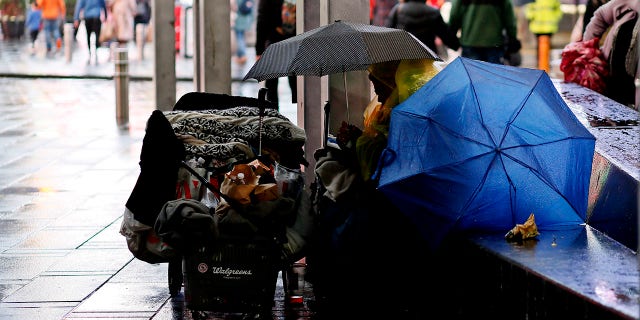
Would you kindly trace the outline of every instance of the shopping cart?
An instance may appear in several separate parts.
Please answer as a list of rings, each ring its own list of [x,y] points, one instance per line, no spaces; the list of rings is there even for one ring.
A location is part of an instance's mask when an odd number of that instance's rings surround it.
[[[282,275],[285,301],[289,301],[291,289],[295,289],[295,285],[289,282],[295,262],[287,257],[281,246],[287,241],[284,226],[275,221],[261,221],[254,224],[263,226],[252,235],[240,235],[222,230],[214,242],[184,251],[180,256],[170,260],[168,268],[168,283],[171,296],[179,295],[184,284],[185,306],[193,311],[239,312],[245,313],[270,314],[273,305],[278,274]],[[277,109],[277,105],[272,104],[265,100],[267,89],[262,89],[257,98],[231,96],[222,94],[195,92],[188,93],[181,97],[174,107],[174,111],[196,111],[242,107],[258,108],[260,116],[258,125],[259,137],[257,142],[258,158],[261,160],[263,120],[265,109]],[[186,171],[219,200],[223,200],[235,207],[242,207],[234,200],[224,195],[219,188],[220,182],[224,179],[223,170],[210,168],[202,175],[202,170],[196,171],[186,162],[182,160],[181,167]],[[247,215],[242,214],[242,210],[236,210],[247,219],[253,219]]]

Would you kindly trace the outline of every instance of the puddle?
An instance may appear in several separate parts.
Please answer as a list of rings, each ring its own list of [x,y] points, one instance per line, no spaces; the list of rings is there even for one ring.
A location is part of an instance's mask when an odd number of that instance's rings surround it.
[[[638,120],[613,120],[607,117],[603,118],[598,117],[594,116],[588,116],[588,120],[591,127],[621,127],[638,126]]]

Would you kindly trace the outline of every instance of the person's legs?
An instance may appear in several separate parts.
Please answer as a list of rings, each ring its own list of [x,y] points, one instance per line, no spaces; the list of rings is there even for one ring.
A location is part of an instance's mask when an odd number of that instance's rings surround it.
[[[245,31],[241,30],[235,29],[236,43],[236,56],[240,59],[244,58],[246,54],[246,52]]]
[[[90,63],[91,59],[91,35],[93,32],[95,39],[95,48],[94,50],[95,60],[97,64],[97,50],[100,46],[99,39],[100,29],[101,23],[99,18],[86,18],[84,22],[87,35],[87,44],[89,51],[89,55],[87,63]]]
[[[494,48],[486,48],[485,51],[485,61],[492,63],[499,64],[503,64],[502,59],[504,55],[504,50],[500,47],[496,47]]]
[[[87,45],[89,52],[90,54],[91,52],[91,34],[93,31],[93,29],[90,23],[89,19],[85,19],[85,27],[86,33]],[[96,33],[96,38],[97,40],[98,36]]]
[[[90,37],[91,33],[95,33],[95,44],[97,49],[100,45],[99,40],[99,36],[101,27],[101,23],[100,18],[87,18],[85,19],[85,23],[87,34],[87,40],[89,48],[90,50],[91,46]]]
[[[44,19],[43,22],[43,29],[45,33],[45,39],[47,52],[51,51],[54,45],[55,38],[55,34],[57,34],[57,22],[56,20]]]
[[[291,91],[291,95],[292,99],[291,103],[297,103],[297,77],[293,76],[289,76],[288,79],[289,84]]]
[[[30,33],[31,47],[34,48],[35,48],[35,42],[37,39],[37,38],[39,31],[38,29],[34,29],[36,30],[31,30]]]
[[[54,27],[53,30],[53,37],[55,40],[56,47],[56,51],[59,51],[61,47],[62,43],[62,40],[60,30],[60,22],[57,18],[56,20],[53,20]]]
[[[462,56],[467,58],[489,62],[498,64],[502,64],[502,58],[504,54],[504,49],[497,47],[493,48],[471,47],[462,47]]]
[[[477,49],[479,48],[464,46],[462,48],[461,56],[467,58],[477,60],[482,60],[483,56],[482,58],[481,52]]]
[[[278,105],[279,102],[278,97],[278,82],[279,78],[275,78],[273,79],[269,79],[265,80],[265,88],[267,88],[267,100],[274,103],[274,104]]]

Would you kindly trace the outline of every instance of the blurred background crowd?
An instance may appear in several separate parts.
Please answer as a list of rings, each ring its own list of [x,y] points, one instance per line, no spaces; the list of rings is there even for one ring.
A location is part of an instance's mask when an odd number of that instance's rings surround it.
[[[447,61],[460,55],[471,58],[510,65],[537,68],[547,71],[551,76],[575,82],[602,93],[623,104],[636,108],[637,55],[638,13],[640,3],[636,0],[370,0],[370,24],[405,29],[415,35]],[[0,18],[3,39],[21,39],[30,41],[29,53],[50,58],[59,57],[64,46],[65,25],[72,25],[73,45],[85,46],[89,52],[87,64],[100,64],[97,52],[102,47],[108,48],[113,44],[126,47],[142,37],[146,43],[152,41],[152,0],[0,0]],[[242,66],[247,63],[247,52],[253,51],[257,60],[268,44],[288,37],[277,34],[282,30],[281,6],[294,0],[231,0],[232,63]],[[179,38],[192,36],[182,24],[189,24],[193,0],[176,0],[175,4],[176,26],[176,53],[189,57],[189,42]],[[562,52],[566,49],[577,50],[567,45],[584,42],[598,37],[595,55],[578,61],[587,61],[582,65],[562,63]],[[608,65],[596,71],[593,65],[602,62]],[[295,103],[295,81],[290,81],[290,86]],[[526,57],[527,50],[533,50],[533,62]],[[277,86],[277,81],[266,82],[267,88]],[[277,103],[277,95],[269,98]]]

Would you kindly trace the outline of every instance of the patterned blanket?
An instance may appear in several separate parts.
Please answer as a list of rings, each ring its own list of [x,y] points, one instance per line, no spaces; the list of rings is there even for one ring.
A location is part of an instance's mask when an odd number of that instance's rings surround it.
[[[234,162],[253,158],[257,155],[261,137],[262,147],[280,153],[293,152],[292,157],[298,156],[294,147],[302,147],[306,140],[305,131],[294,124],[275,109],[265,109],[262,119],[262,135],[260,135],[260,122],[259,109],[254,107],[234,107],[229,109],[219,110],[181,111],[165,111],[164,114],[173,127],[174,131],[185,144],[186,160],[201,158],[205,159],[206,163],[217,167]],[[280,154],[283,158],[288,155]]]

